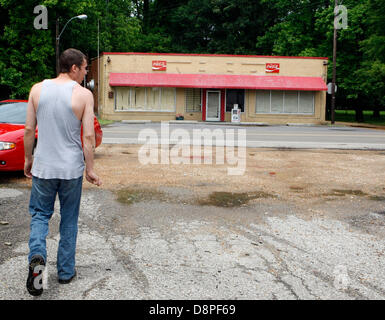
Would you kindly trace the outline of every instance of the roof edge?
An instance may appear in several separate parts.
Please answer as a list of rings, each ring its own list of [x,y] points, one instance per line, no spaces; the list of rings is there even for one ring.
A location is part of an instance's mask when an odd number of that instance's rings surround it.
[[[154,55],[154,56],[158,55],[168,56],[166,55],[173,56],[196,56],[229,57],[238,57],[261,58],[275,58],[296,59],[310,59],[329,60],[329,58],[327,57],[316,57],[294,56],[279,56],[257,55],[242,55],[220,54],[207,54],[185,53],[155,53],[133,52],[103,52],[99,55],[101,56],[106,55]]]

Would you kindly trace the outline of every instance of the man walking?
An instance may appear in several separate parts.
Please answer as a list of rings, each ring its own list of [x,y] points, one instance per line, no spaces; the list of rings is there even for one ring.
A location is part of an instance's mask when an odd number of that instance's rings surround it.
[[[48,233],[48,224],[54,210],[54,204],[57,193],[60,201],[60,238],[57,255],[58,283],[68,283],[76,276],[75,265],[75,257],[78,222],[84,167],[86,180],[98,186],[102,185],[101,180],[94,171],[93,164],[93,154],[95,143],[93,103],[93,96],[91,92],[80,85],[87,73],[87,60],[83,53],[75,49],[67,49],[62,54],[59,61],[60,73],[56,78],[43,81],[34,85],[30,92],[28,104],[24,138],[25,158],[24,174],[32,180],[32,186],[29,207],[31,218],[29,246],[30,252],[28,256],[29,270],[27,281],[28,292],[33,295],[41,295],[43,291],[41,279],[41,274],[47,261],[46,240]],[[38,142],[33,155],[36,124],[38,127]],[[83,125],[83,149],[81,138],[81,125]]]

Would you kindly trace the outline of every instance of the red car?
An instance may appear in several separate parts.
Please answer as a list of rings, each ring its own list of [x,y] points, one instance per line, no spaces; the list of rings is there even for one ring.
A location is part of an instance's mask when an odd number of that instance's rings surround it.
[[[24,130],[26,118],[27,102],[26,100],[4,100],[0,102],[0,171],[13,171],[24,170]],[[101,127],[96,117],[94,118],[95,136],[95,146],[97,147],[101,144],[103,135]],[[37,135],[37,128],[35,136],[37,141],[38,133]]]

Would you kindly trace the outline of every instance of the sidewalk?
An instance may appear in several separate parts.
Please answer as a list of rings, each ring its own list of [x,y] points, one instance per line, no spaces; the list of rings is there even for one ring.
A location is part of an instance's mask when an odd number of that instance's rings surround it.
[[[243,126],[302,126],[307,127],[316,126],[346,126],[362,128],[369,128],[374,129],[385,130],[385,126],[376,125],[364,123],[350,122],[335,122],[334,125],[331,124],[331,121],[325,121],[318,124],[312,123],[301,123],[271,124],[264,122],[238,122],[240,123],[232,122],[218,122],[212,121],[214,122],[191,120],[170,120],[168,121],[162,121],[171,124],[205,124],[210,125]],[[154,123],[158,123],[161,121],[144,120],[122,120],[121,123],[139,124]]]

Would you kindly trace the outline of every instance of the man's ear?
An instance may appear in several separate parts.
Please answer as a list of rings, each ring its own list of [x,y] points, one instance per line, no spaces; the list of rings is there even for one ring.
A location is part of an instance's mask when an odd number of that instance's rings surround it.
[[[74,63],[71,67],[71,71],[74,72],[76,72],[76,68],[78,68]]]

